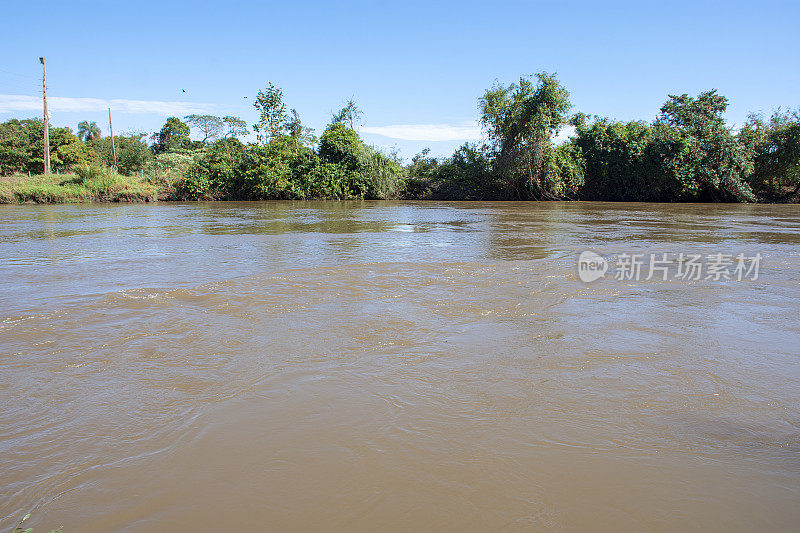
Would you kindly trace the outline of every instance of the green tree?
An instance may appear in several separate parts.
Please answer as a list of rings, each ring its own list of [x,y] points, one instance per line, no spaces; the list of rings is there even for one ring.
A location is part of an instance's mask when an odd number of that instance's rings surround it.
[[[780,200],[795,196],[800,192],[800,109],[783,113],[779,108],[767,121],[757,115],[751,115],[737,137],[748,149],[753,157],[754,167],[748,181],[755,192],[770,200]]]
[[[686,149],[681,151],[680,160],[673,160],[673,177],[680,186],[680,199],[708,200],[715,201],[745,200],[749,201],[756,199],[744,178],[752,172],[752,161],[746,147],[731,132],[725,123],[723,116],[728,104],[726,98],[711,90],[694,97],[684,94],[679,96],[669,95],[669,99],[662,107],[655,126],[662,126],[659,131],[668,133],[668,129],[674,130]]]
[[[357,171],[365,156],[365,147],[356,131],[339,122],[335,122],[328,126],[320,138],[319,153],[320,158],[325,162],[332,163],[343,167],[350,171]]]
[[[270,82],[265,91],[259,91],[253,106],[259,111],[259,121],[252,127],[256,133],[259,143],[266,145],[272,140],[282,135],[285,130],[287,119],[286,106],[283,100],[283,94],[282,90],[276,87]]]
[[[246,122],[238,117],[232,116],[225,116],[223,119],[223,123],[226,130],[222,138],[239,138],[237,137],[248,135],[249,133]]]
[[[85,142],[93,140],[101,137],[101,131],[99,127],[96,122],[81,121],[78,125],[78,130],[77,135],[79,139]]]
[[[549,186],[558,198],[577,199],[580,194],[585,183],[585,162],[580,147],[572,140],[555,147],[548,160],[549,168],[547,174],[551,182]]]
[[[192,114],[184,117],[184,120],[189,127],[198,129],[203,136],[201,142],[205,143],[209,141],[218,139],[222,134],[225,128],[225,124],[223,119],[219,117],[211,115],[204,115]]]
[[[153,158],[153,154],[146,141],[146,133],[131,133],[126,135],[115,136],[117,169],[121,174],[130,175],[137,173],[144,169]],[[90,144],[100,155],[101,162],[109,167],[114,163],[111,137],[104,137],[91,142]]]
[[[187,177],[178,186],[179,194],[186,199],[211,198],[232,198],[247,199],[247,192],[241,183],[235,183],[243,171],[242,164],[246,149],[244,145],[236,138],[225,138],[212,143],[202,156],[195,160],[188,170]]]
[[[22,121],[13,119],[0,124],[0,175],[7,175],[27,170],[29,161],[29,147],[31,140],[29,133],[26,130],[31,121]]]
[[[504,181],[493,171],[494,155],[490,147],[486,145],[479,146],[474,144],[466,143],[455,151],[453,155],[438,164],[435,168],[435,172],[431,177],[431,198],[442,200],[485,200],[502,198],[506,194]]]
[[[42,173],[44,169],[44,125],[42,119],[33,119],[19,120],[13,119],[0,125],[0,174],[10,174],[16,172]],[[50,149],[51,165],[53,170],[68,171],[74,165],[82,163],[91,163],[97,161],[97,153],[79,140],[69,128],[50,128]]]
[[[350,97],[343,107],[336,113],[332,114],[331,123],[342,123],[346,125],[351,129],[355,129],[356,125],[361,125],[363,118],[363,112],[357,105],[353,97]]]
[[[356,131],[348,127],[343,122],[336,122],[329,125],[321,136],[319,146],[319,158],[322,165],[333,177],[329,188],[331,196],[339,198],[384,198],[394,196],[397,192],[403,172],[397,160],[365,145]]]
[[[555,198],[555,189],[548,185],[548,160],[554,147],[552,139],[565,122],[570,108],[569,93],[559,82],[555,75],[540,73],[533,77],[521,77],[519,82],[508,86],[496,85],[487,91],[480,99],[481,123],[488,137],[495,161],[494,168],[502,176],[509,194],[516,197]]]
[[[315,140],[315,136],[313,134],[313,129],[303,126],[301,119],[297,110],[293,108],[291,114],[286,123],[287,134],[293,138],[301,144],[314,144]]]
[[[174,152],[186,149],[191,143],[189,136],[190,132],[189,126],[176,117],[169,117],[160,131],[153,135],[154,144],[153,149],[156,154],[168,152]]]
[[[659,199],[652,174],[648,169],[646,163],[647,150],[654,137],[653,127],[643,122],[618,122],[596,117],[590,124],[585,116],[578,114],[572,121],[577,133],[576,146],[580,151],[583,162],[585,179],[580,192],[583,199],[614,201],[638,201]]]

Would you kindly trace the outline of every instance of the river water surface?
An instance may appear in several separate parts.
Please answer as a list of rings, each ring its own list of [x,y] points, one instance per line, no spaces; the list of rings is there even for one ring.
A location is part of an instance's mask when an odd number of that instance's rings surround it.
[[[275,203],[146,205],[2,206],[0,213],[0,531],[8,531],[29,511],[35,532],[64,526],[64,533],[200,531],[474,531],[571,530],[796,531],[800,529],[800,211],[797,205],[676,205],[579,203]],[[603,279],[587,284],[578,278],[577,256],[586,249],[613,259],[627,253],[762,254],[758,280]]]

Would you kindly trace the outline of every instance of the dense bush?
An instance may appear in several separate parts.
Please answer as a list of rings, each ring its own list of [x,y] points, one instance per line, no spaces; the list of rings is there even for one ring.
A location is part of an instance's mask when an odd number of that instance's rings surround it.
[[[132,179],[148,191],[158,185],[162,197],[185,199],[263,200],[268,199],[368,199],[391,198],[473,200],[508,199],[574,199],[624,201],[724,201],[785,200],[800,195],[800,111],[777,112],[767,120],[753,115],[736,135],[723,119],[728,100],[711,90],[695,97],[670,95],[653,122],[621,122],[578,114],[570,119],[576,135],[564,143],[555,144],[556,134],[569,118],[569,94],[554,75],[541,73],[507,86],[496,84],[479,99],[485,141],[481,144],[463,144],[450,157],[435,159],[425,150],[403,168],[395,154],[386,154],[364,143],[355,128],[363,115],[352,99],[333,118],[317,142],[312,130],[304,126],[297,111],[286,106],[282,91],[273,85],[258,94],[255,105],[261,119],[253,126],[259,142],[246,144],[237,139],[248,134],[247,123],[236,117],[189,115],[186,123],[175,117],[169,117],[148,146],[145,134],[122,135],[115,139],[117,169],[125,176],[147,174],[145,181]],[[85,121],[79,124],[83,142],[68,128],[50,128],[50,151],[53,171],[75,168],[82,183],[112,188],[119,175],[103,171],[96,165],[113,166],[112,139],[103,137],[95,124]],[[43,124],[42,120],[11,120],[0,124],[0,174],[43,172]],[[190,140],[190,124],[198,130],[202,140]]]
[[[124,184],[125,180],[117,173],[107,167],[84,163],[73,166],[73,172],[77,175],[75,182],[86,187],[90,191],[94,193],[99,193],[108,194],[113,192]]]
[[[153,158],[152,152],[146,141],[146,135],[134,133],[126,135],[114,137],[114,146],[116,150],[116,157],[117,169],[121,174],[129,176],[142,171]],[[114,153],[112,149],[112,140],[110,136],[89,141],[88,145],[99,153],[100,159],[104,165],[111,167],[114,162]]]
[[[331,198],[341,199],[354,198],[385,198],[395,195],[403,170],[396,161],[364,145],[355,131],[336,123],[325,131],[320,144],[320,155],[291,135],[274,136],[265,146],[243,144],[234,138],[222,139],[211,144],[202,155],[189,167],[186,178],[177,184],[178,195],[191,199],[206,198],[239,200]]]
[[[751,115],[748,121],[738,135],[739,139],[747,149],[753,161],[753,170],[747,180],[754,191],[768,199],[783,199],[796,195],[800,192],[800,109],[786,112],[777,111],[766,121],[757,115]]]
[[[8,175],[17,172],[30,172],[34,174],[41,174],[44,169],[44,125],[42,120],[36,119],[17,120],[13,119],[0,124],[0,175]],[[52,172],[69,170],[73,165],[81,163],[92,163],[98,161],[98,155],[75,136],[69,128],[51,128],[49,133],[51,168]]]
[[[192,143],[190,136],[190,129],[188,125],[176,117],[169,117],[160,131],[152,135],[154,143],[152,148],[155,154],[170,152],[175,152],[184,151],[190,147]]]
[[[580,115],[575,122],[577,134],[574,144],[580,151],[584,169],[584,182],[580,190],[581,197],[587,199],[622,201],[630,201],[646,199],[653,194],[651,187],[653,177],[647,167],[645,153],[653,138],[653,129],[643,122],[622,123],[599,119],[588,125]]]
[[[144,169],[147,179],[153,184],[171,187],[177,182],[185,178],[188,174],[189,169],[195,160],[196,156],[192,154],[178,153],[163,153],[154,156],[147,164]]]
[[[451,157],[446,159],[436,166],[435,172],[431,178],[433,190],[430,198],[437,199],[447,199],[482,200],[499,198],[505,194],[506,188],[504,180],[497,179],[497,174],[493,172],[492,159],[486,147],[479,147],[465,142]]]
[[[546,188],[552,191],[554,195],[560,198],[576,199],[585,183],[585,161],[580,148],[575,142],[567,142],[554,148],[548,160],[548,170],[546,174]]]

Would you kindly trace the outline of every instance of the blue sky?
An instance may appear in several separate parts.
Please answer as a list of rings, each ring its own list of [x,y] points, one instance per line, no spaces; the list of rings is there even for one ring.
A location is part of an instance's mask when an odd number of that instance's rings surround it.
[[[53,125],[75,127],[80,120],[95,120],[106,133],[108,101],[113,108],[115,132],[158,130],[168,115],[195,112],[239,116],[252,123],[257,115],[251,103],[256,92],[270,81],[283,88],[288,106],[297,108],[305,122],[320,134],[333,111],[352,95],[366,114],[362,134],[369,144],[397,148],[406,159],[428,145],[434,154],[445,155],[476,133],[477,99],[495,80],[505,83],[538,71],[556,72],[570,92],[574,111],[616,118],[652,120],[668,94],[697,93],[714,87],[730,99],[728,121],[741,125],[748,113],[800,106],[800,49],[797,36],[800,19],[800,1],[731,2],[591,2],[569,1],[511,2],[319,2],[168,2],[44,2],[9,0],[4,7],[3,42],[0,58],[0,120],[41,115],[41,69],[37,57],[46,56]]]

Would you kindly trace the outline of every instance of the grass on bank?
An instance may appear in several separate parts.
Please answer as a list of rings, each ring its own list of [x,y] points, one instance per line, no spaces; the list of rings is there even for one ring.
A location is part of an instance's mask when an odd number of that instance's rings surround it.
[[[124,176],[108,168],[89,165],[77,165],[72,174],[26,175],[18,174],[0,178],[0,203],[10,204],[19,203],[67,203],[90,202],[132,202],[156,200],[159,192],[159,187],[136,176]]]

